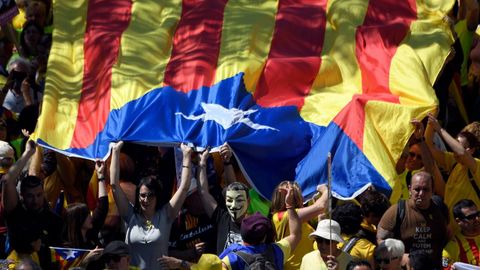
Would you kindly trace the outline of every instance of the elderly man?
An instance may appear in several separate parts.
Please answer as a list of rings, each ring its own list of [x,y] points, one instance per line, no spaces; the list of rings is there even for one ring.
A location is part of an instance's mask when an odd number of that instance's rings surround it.
[[[381,220],[377,229],[377,242],[379,243],[388,238],[395,238],[403,241],[405,245],[405,252],[408,253],[413,250],[425,250],[430,256],[432,261],[435,262],[434,269],[441,269],[441,261],[442,249],[446,243],[447,235],[447,225],[448,221],[442,212],[439,206],[432,201],[433,189],[432,178],[430,174],[424,171],[420,171],[413,175],[411,184],[409,189],[410,195],[409,200],[400,202],[392,206],[386,211]]]
[[[442,266],[446,269],[451,269],[452,264],[456,262],[461,262],[470,264],[480,266],[480,213],[477,207],[473,201],[468,199],[463,199],[456,203],[453,209],[453,215],[456,222],[460,226],[460,231],[455,235],[453,239],[448,242],[443,251],[442,258]]]

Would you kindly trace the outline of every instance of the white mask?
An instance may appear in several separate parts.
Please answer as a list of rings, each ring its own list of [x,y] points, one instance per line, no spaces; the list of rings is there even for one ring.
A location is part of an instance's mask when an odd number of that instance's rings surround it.
[[[248,202],[246,192],[243,190],[230,190],[226,192],[226,206],[229,213],[235,222],[235,220],[236,220],[247,212],[248,206]]]

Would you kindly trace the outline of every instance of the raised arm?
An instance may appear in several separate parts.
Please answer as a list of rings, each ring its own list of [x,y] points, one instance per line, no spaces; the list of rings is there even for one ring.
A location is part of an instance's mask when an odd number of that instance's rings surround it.
[[[105,162],[100,160],[96,160],[95,164],[95,168],[97,176],[98,182],[98,198],[106,197],[107,195],[105,184]]]
[[[14,209],[17,205],[19,199],[16,188],[16,180],[20,175],[23,169],[26,165],[28,161],[34,154],[36,150],[36,143],[30,139],[26,144],[26,148],[24,152],[17,162],[12,165],[9,169],[7,173],[3,176],[5,185],[3,195],[3,201],[5,212],[8,213]]]
[[[428,146],[425,141],[424,135],[425,131],[423,123],[415,119],[410,122],[415,126],[414,136],[419,142],[420,149],[422,154],[422,159],[424,166],[425,170],[433,176],[434,184],[434,190],[437,195],[444,197],[445,182],[441,173],[436,164],[432,154]]]
[[[112,150],[111,162],[110,167],[110,184],[112,188],[113,194],[117,208],[121,217],[126,217],[128,213],[129,201],[119,184],[120,172],[120,157],[121,149],[123,145],[123,141],[119,141],[113,145]]]
[[[301,222],[307,222],[312,219],[317,218],[317,216],[323,213],[327,209],[328,205],[328,193],[327,186],[324,184],[317,186],[317,190],[321,195],[321,197],[315,201],[312,205],[306,206],[308,207],[299,208],[297,212]]]
[[[232,151],[230,147],[227,143],[225,143],[221,146],[220,151],[220,155],[223,161],[223,177],[225,181],[225,185],[228,185],[236,181],[236,177],[234,169],[232,162],[233,154],[232,156]]]
[[[217,207],[217,203],[213,197],[209,192],[209,188],[207,176],[206,167],[209,152],[207,148],[200,156],[199,169],[198,181],[197,185],[198,187],[198,191],[201,196],[202,201],[205,211],[209,218],[211,218],[214,212]]]
[[[426,130],[425,131],[425,141],[428,147],[434,158],[434,159],[440,167],[444,169],[448,169],[447,166],[445,159],[445,153],[436,146],[433,141],[433,138],[435,134],[435,130],[434,125],[436,125],[440,126],[438,122],[432,114],[428,114],[428,118],[429,118]],[[431,120],[431,119],[435,119],[436,120]]]
[[[284,238],[289,242],[291,250],[292,251],[294,250],[300,241],[302,236],[301,227],[301,222],[297,213],[294,207],[294,200],[293,189],[289,182],[287,188],[287,194],[285,198],[285,203],[287,210],[289,219],[289,223],[290,235]]]
[[[476,170],[476,164],[475,160],[468,150],[468,148],[466,149],[453,137],[445,130],[441,127],[437,119],[433,115],[429,114],[429,123],[437,133],[441,136],[445,143],[449,145],[452,150],[457,156],[458,162],[470,169],[473,174]]]
[[[190,187],[191,179],[192,164],[191,160],[191,156],[193,149],[185,144],[181,143],[181,149],[183,154],[181,180],[180,185],[175,193],[172,197],[169,202],[168,214],[171,219],[175,219],[179,212],[182,206],[187,195],[187,193]]]

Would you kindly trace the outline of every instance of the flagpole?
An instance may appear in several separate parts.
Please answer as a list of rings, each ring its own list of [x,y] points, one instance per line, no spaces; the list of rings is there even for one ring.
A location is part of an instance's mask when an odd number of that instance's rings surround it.
[[[332,227],[331,229],[332,224],[331,220],[332,204],[332,196],[331,183],[332,179],[331,164],[331,152],[328,152],[327,160],[327,164],[328,184],[327,186],[328,190],[328,217],[330,221],[329,227],[330,239],[330,246],[329,244],[330,251],[330,255],[333,255],[332,242]]]

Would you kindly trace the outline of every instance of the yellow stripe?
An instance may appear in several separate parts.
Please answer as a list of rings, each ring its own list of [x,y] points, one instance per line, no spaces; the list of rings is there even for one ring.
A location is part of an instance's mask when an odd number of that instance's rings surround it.
[[[399,47],[391,62],[390,71],[389,88],[393,95],[400,97],[400,104],[395,104],[376,101],[369,101],[365,109],[366,113],[364,135],[364,153],[378,171],[391,185],[396,174],[394,170],[395,164],[414,129],[410,121],[414,119],[423,119],[427,113],[435,110],[437,102],[435,93],[432,86],[441,70],[444,62],[449,53],[452,40],[448,32],[448,27],[442,19],[452,1],[431,0],[426,2],[421,0],[417,5],[417,20],[413,22],[410,28],[410,33]]]
[[[241,72],[245,73],[244,79],[247,90],[253,93],[264,66],[269,52],[275,24],[275,17],[277,10],[278,2],[274,0],[257,1],[243,0],[236,0],[234,1],[229,1],[225,8],[220,51],[215,79],[215,83]]]
[[[310,94],[305,100],[305,104],[300,112],[303,119],[322,126],[326,126],[351,99],[354,94],[361,93],[362,89],[362,85],[361,76],[355,54],[355,35],[356,27],[363,24],[363,20],[368,6],[368,1],[355,1],[335,0],[328,2],[327,11],[327,22],[323,49],[322,50],[322,60],[321,67],[312,87]]]
[[[164,72],[169,61],[172,49],[172,38],[177,25],[181,16],[182,0],[176,0],[162,1],[160,4],[157,0],[149,0],[145,1],[134,1],[132,8],[132,15],[130,24],[122,36],[118,61],[114,66],[112,70],[112,83],[111,94],[112,98],[111,109],[116,109],[122,107],[125,103],[138,98],[155,88],[163,86]]]
[[[41,138],[47,142],[52,146],[61,149],[65,149],[69,147],[77,119],[78,107],[78,103],[81,93],[83,77],[84,56],[83,51],[84,35],[86,24],[87,1],[81,0],[57,1],[54,2],[54,21],[53,42],[49,59],[45,94],[43,98],[42,110],[34,137],[34,139]]]

